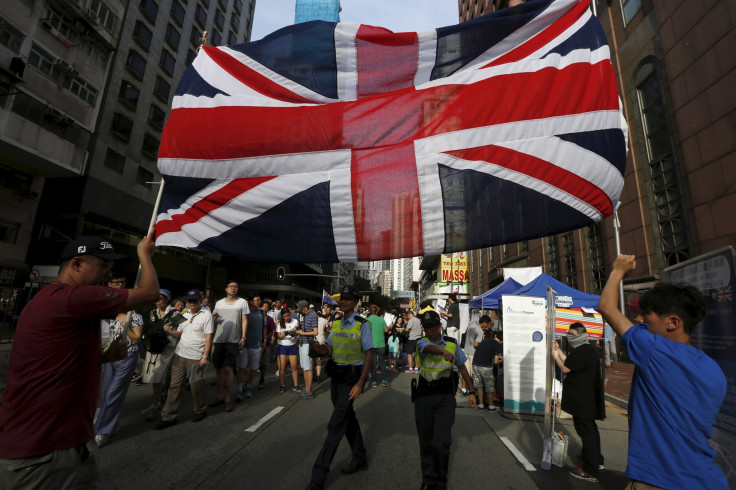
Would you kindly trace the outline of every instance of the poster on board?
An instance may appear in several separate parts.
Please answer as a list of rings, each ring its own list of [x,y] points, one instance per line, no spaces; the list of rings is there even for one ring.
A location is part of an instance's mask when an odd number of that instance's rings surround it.
[[[736,288],[736,271],[734,267],[734,250],[730,246],[694,258],[665,270],[669,283],[690,283],[702,292],[706,300],[706,316],[694,331],[691,337],[691,343],[717,362],[726,377],[728,385],[726,396],[713,426],[712,442],[717,452],[717,462],[724,471],[731,488],[736,488],[736,403],[736,307],[734,303],[733,293]]]
[[[513,413],[526,413],[543,414],[545,409],[545,387],[547,352],[545,337],[546,325],[546,298],[503,295],[502,299],[504,319],[503,357],[504,361],[504,410]]]

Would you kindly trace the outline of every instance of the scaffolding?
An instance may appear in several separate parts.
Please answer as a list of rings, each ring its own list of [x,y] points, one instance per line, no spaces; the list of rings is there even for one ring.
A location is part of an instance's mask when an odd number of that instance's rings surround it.
[[[309,21],[320,20],[332,22],[339,22],[340,3],[339,0],[297,0],[295,10],[295,24]]]

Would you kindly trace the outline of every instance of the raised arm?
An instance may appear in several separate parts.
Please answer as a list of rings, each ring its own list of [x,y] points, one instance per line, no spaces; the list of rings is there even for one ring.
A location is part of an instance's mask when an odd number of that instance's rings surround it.
[[[635,255],[619,255],[614,262],[612,268],[609,278],[601,294],[599,302],[598,310],[619,336],[623,336],[633,323],[619,310],[619,286],[624,277],[630,274],[636,267]]]
[[[152,262],[152,256],[154,252],[155,246],[153,232],[141,240],[137,247],[137,252],[140,263],[140,281],[138,287],[128,290],[128,297],[123,311],[128,311],[151,304],[157,300],[159,296],[159,285],[157,275]]]

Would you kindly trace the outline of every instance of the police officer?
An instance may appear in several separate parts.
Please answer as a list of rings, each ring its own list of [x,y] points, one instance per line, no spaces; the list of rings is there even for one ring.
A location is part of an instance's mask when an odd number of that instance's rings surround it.
[[[415,408],[415,419],[419,440],[422,477],[422,489],[447,489],[447,479],[449,466],[451,438],[451,428],[454,422],[456,405],[455,394],[457,384],[453,375],[453,365],[457,367],[463,379],[470,390],[470,406],[475,409],[477,401],[472,381],[464,364],[467,358],[463,351],[452,339],[442,336],[440,317],[435,310],[426,310],[420,313],[420,320],[427,336],[417,341],[416,356],[420,375],[416,384],[412,381],[412,397]]]
[[[363,389],[369,374],[373,353],[372,328],[368,320],[354,313],[360,297],[358,289],[351,285],[346,285],[340,292],[339,310],[343,313],[343,317],[333,322],[332,330],[324,345],[316,344],[311,345],[310,356],[333,356],[324,369],[331,378],[331,398],[333,405],[333,412],[328,424],[328,433],[323,446],[313,466],[312,477],[307,489],[321,490],[327,478],[332,460],[343,436],[348,440],[352,453],[351,463],[341,469],[343,474],[350,474],[367,468],[367,455],[358,421],[353,410],[353,402],[362,395]]]

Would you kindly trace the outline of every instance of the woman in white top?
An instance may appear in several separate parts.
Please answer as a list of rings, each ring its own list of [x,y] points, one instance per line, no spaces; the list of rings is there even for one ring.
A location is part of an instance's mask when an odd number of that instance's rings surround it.
[[[280,393],[286,392],[285,381],[285,373],[288,361],[291,367],[294,386],[293,390],[299,392],[298,381],[298,369],[297,365],[298,355],[298,348],[296,344],[296,332],[299,327],[299,323],[297,319],[292,319],[290,310],[287,308],[281,309],[281,317],[276,328],[276,334],[278,339],[279,371],[279,375],[281,384]]]

